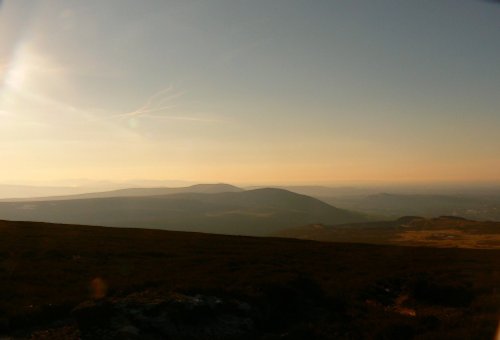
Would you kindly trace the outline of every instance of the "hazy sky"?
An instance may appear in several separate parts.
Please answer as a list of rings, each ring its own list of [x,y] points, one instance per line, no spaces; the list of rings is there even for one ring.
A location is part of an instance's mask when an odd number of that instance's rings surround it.
[[[339,181],[500,181],[500,4],[477,0],[356,0],[294,1],[248,0],[152,1],[4,0],[0,8],[0,182],[45,181],[73,178],[124,180],[131,179],[176,179],[206,182],[220,181],[238,183],[333,183]]]

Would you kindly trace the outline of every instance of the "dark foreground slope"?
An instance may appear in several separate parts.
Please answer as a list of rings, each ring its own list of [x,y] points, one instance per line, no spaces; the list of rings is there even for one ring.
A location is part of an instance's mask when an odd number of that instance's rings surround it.
[[[0,335],[38,339],[161,339],[344,339],[376,338],[381,339],[493,339],[500,305],[500,251],[484,250],[445,249],[324,243],[288,239],[243,237],[133,229],[125,229],[13,222],[0,222]]]
[[[316,199],[284,190],[274,189],[260,189],[248,191],[215,193],[183,193],[158,196],[136,197],[112,197],[104,198],[30,202],[0,202],[0,219],[58,223],[64,223],[121,227],[135,227],[231,234],[254,235],[268,235],[282,229],[312,223],[346,223],[366,220],[363,215],[336,208]]]
[[[500,249],[500,222],[482,221],[475,221],[449,216],[442,216],[437,218],[405,217],[392,221],[371,222],[328,226],[320,224],[309,225],[280,231],[276,234],[277,236],[311,240],[335,242],[350,242],[415,246],[450,247],[485,249]]]

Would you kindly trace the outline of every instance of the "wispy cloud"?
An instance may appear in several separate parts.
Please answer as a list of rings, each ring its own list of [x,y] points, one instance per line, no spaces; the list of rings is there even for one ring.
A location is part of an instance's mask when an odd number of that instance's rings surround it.
[[[218,119],[204,118],[200,117],[186,116],[175,116],[167,115],[169,116],[161,115],[152,115],[148,114],[143,116],[147,117],[163,119],[171,120],[188,121],[195,122],[216,123],[222,123],[225,121]]]
[[[123,113],[113,115],[103,118],[103,120],[130,118],[146,118],[166,120],[191,121],[192,122],[202,122],[209,123],[222,122],[221,120],[215,119],[192,116],[187,115],[185,116],[174,115],[168,114],[171,109],[179,107],[178,99],[184,96],[187,92],[176,90],[172,84],[168,86],[148,97],[142,105],[135,110]]]
[[[185,95],[185,92],[176,91],[172,85],[167,87],[150,96],[140,107],[132,111],[111,116],[110,118],[123,118],[138,117],[155,112],[160,112],[168,110],[173,108],[177,106],[175,100]]]

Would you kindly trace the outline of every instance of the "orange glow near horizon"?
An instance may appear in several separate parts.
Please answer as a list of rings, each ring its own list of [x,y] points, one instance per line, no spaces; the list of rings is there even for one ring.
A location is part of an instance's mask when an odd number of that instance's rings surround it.
[[[318,35],[319,42],[306,39],[302,32],[273,12],[277,21],[242,27],[261,38],[253,42],[244,33],[236,39],[215,23],[212,12],[205,15],[201,7],[183,7],[182,15],[170,17],[169,4],[157,4],[167,17],[150,18],[154,11],[138,18],[134,26],[115,13],[41,1],[39,6],[29,7],[16,2],[4,2],[0,12],[0,149],[2,159],[0,182],[52,182],[74,178],[93,180],[170,179],[199,182],[262,183],[310,183],[367,182],[421,183],[428,182],[500,182],[498,94],[498,78],[483,76],[490,60],[496,68],[500,51],[493,46],[483,47],[483,65],[476,64],[477,51],[468,48],[456,63],[467,63],[458,69],[440,61],[449,59],[449,49],[428,41],[429,36],[415,36],[412,30],[388,38],[354,33],[361,27],[344,30],[329,18],[315,28],[343,36],[333,45],[328,38],[333,34]],[[401,43],[407,41],[405,33],[417,44],[434,45],[433,57],[425,65],[415,64],[411,58],[428,59],[424,49],[401,51]],[[464,22],[466,35],[477,29],[480,38],[495,32]],[[276,34],[278,22],[289,28],[292,39],[287,40]],[[363,45],[372,46],[377,38],[380,48],[358,51]],[[215,45],[209,49],[200,31]],[[440,42],[447,43],[460,34],[453,34]],[[235,20],[234,32],[243,31]],[[393,56],[408,52],[407,59]],[[200,21],[192,21],[193,17],[205,18]]]

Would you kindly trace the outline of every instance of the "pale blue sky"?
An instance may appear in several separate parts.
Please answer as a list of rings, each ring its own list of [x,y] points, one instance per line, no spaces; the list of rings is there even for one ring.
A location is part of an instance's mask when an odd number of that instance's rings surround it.
[[[201,181],[332,183],[343,181],[500,181],[500,5],[481,0],[361,1],[277,1],[261,0],[147,1],[6,0],[0,10],[0,151],[6,161],[0,172],[4,180],[54,180],[78,177],[93,179],[177,179]]]

